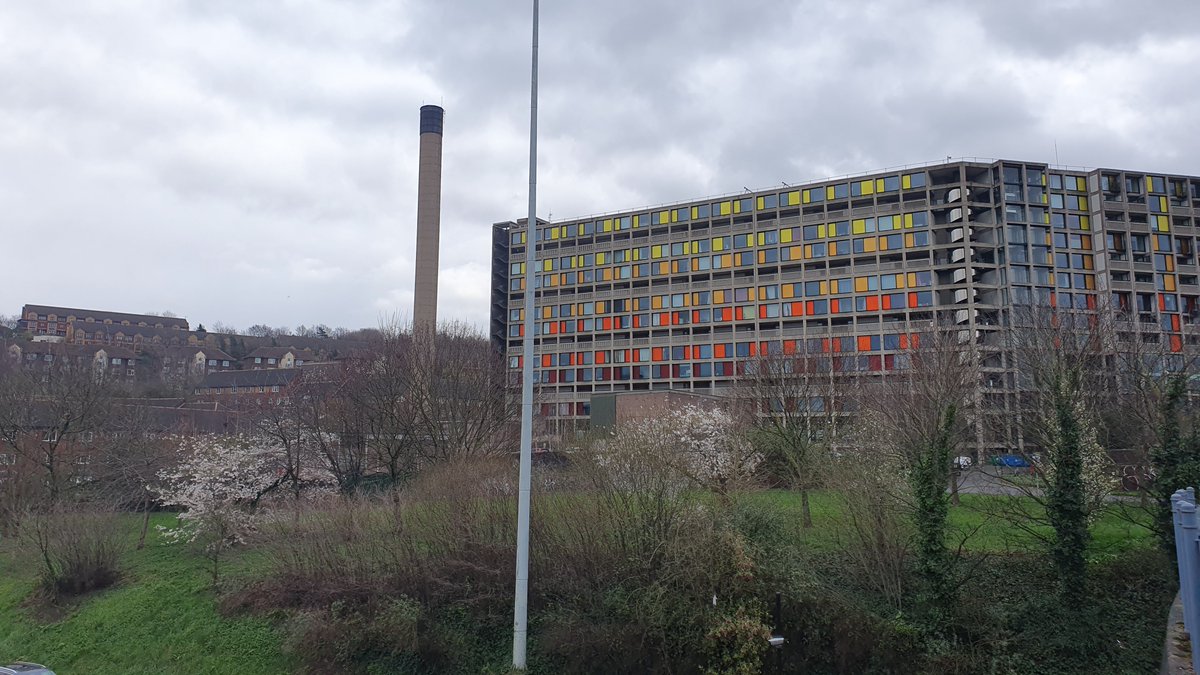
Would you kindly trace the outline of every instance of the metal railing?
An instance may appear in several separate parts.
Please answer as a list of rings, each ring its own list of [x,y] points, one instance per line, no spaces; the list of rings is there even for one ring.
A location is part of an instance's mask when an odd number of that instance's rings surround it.
[[[1175,491],[1171,498],[1175,544],[1180,586],[1180,596],[1182,600],[1185,630],[1191,644],[1191,659],[1194,672],[1200,673],[1200,649],[1197,649],[1197,630],[1200,630],[1200,516],[1197,512],[1196,492],[1194,487]]]

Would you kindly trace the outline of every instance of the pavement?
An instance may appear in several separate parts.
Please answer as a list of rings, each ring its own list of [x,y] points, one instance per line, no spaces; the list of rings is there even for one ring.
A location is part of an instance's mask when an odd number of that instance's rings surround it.
[[[1013,482],[1014,477],[1024,477],[1026,481],[1031,477],[1030,469],[983,465],[962,471],[959,477],[959,490],[961,494],[1042,496],[1045,492],[1042,488],[1029,486],[1023,482],[1019,484]],[[1126,495],[1110,495],[1105,501],[1133,503],[1139,502],[1138,497]]]

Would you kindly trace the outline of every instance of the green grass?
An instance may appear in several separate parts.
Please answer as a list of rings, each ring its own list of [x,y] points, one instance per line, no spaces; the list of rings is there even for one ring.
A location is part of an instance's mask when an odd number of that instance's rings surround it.
[[[299,669],[297,661],[282,652],[283,632],[270,618],[253,616],[223,617],[219,612],[204,560],[187,546],[167,544],[152,530],[145,550],[128,550],[123,560],[123,578],[117,586],[82,599],[57,619],[38,619],[27,603],[36,583],[36,569],[13,562],[12,543],[0,541],[0,659],[27,660],[48,664],[60,675],[127,675],[187,673],[288,673]],[[964,549],[979,552],[1025,551],[1037,545],[1036,540],[999,515],[1002,498],[963,494],[961,506],[951,508],[952,544],[965,535]],[[834,550],[846,542],[838,496],[823,491],[811,494],[814,528],[800,529],[800,494],[779,490],[746,495],[745,500],[776,508],[793,524],[788,544],[817,552]],[[1097,555],[1154,546],[1146,516],[1123,517],[1114,509],[1107,510],[1093,527],[1092,552]],[[262,575],[263,557],[251,549],[234,555],[225,565],[225,578],[234,581]],[[175,517],[159,514],[153,524],[171,525]],[[139,522],[130,516],[131,539]]]
[[[951,507],[949,544],[957,547],[960,541],[965,551],[999,553],[1036,548],[1040,543],[1035,532],[1049,537],[1050,529],[1045,526],[1034,528],[1035,534],[1015,526],[1004,514],[1016,504],[1036,515],[1041,511],[1027,497],[1008,497],[964,494],[960,496],[961,505]],[[799,492],[773,490],[751,495],[747,499],[777,506],[796,523],[796,535],[806,547],[818,550],[829,550],[839,548],[844,525],[842,505],[835,494],[818,490],[810,493],[810,506],[813,522],[812,529],[798,528],[801,521],[801,502]],[[1154,539],[1149,512],[1133,509],[1124,509],[1119,505],[1109,506],[1092,526],[1091,552],[1096,555],[1154,546]]]
[[[218,615],[215,596],[203,561],[185,546],[163,543],[152,529],[145,550],[127,552],[123,561],[123,579],[117,586],[83,599],[56,622],[42,624],[24,604],[34,589],[36,570],[13,564],[8,550],[0,550],[0,569],[4,572],[0,581],[0,659],[26,660],[47,664],[60,675],[83,673],[90,675],[131,675],[213,673],[292,673],[295,664],[281,653],[281,635],[266,619],[250,617],[229,619]],[[175,517],[166,514],[155,518],[155,524],[171,524]],[[130,518],[130,530],[137,528],[136,518]],[[230,569],[237,569],[239,562],[235,558]]]

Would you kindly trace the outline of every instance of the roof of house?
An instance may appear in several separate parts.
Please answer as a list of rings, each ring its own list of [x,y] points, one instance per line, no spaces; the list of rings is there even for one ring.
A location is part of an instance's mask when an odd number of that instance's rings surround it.
[[[281,369],[241,370],[210,372],[205,377],[197,386],[201,388],[222,388],[270,386],[285,386],[291,383],[301,371],[295,368]]]
[[[190,345],[188,346],[168,346],[162,349],[163,355],[172,358],[190,358],[194,356],[198,353],[203,353],[205,359],[212,360],[226,360],[233,361],[237,359],[218,348],[206,345]]]
[[[7,349],[17,348],[22,354],[69,356],[93,358],[102,350],[108,358],[136,359],[136,354],[130,350],[116,345],[80,345],[57,342],[52,342],[30,341],[32,342],[13,342],[3,345]]]
[[[129,336],[142,336],[143,340],[157,336],[165,342],[173,340],[186,343],[189,333],[175,328],[160,328],[148,326],[75,322],[72,326],[77,335],[81,331],[88,334],[91,339],[97,339],[104,334],[114,336],[118,334]]]
[[[22,318],[32,311],[40,315],[48,315],[53,314],[64,319],[69,316],[74,316],[77,321],[81,321],[89,317],[99,322],[110,320],[117,324],[123,321],[128,321],[134,325],[143,322],[152,327],[158,324],[168,327],[185,329],[189,328],[188,320],[181,317],[165,317],[161,316],[72,308],[26,304],[22,312]]]

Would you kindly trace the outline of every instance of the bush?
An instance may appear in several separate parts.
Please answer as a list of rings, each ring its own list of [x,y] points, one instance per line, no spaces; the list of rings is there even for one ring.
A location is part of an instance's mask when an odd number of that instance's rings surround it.
[[[28,515],[22,519],[21,538],[39,568],[40,588],[51,597],[75,596],[112,586],[119,578],[119,560],[127,544],[127,532],[122,528],[119,516],[113,512],[60,507],[44,513]]]

